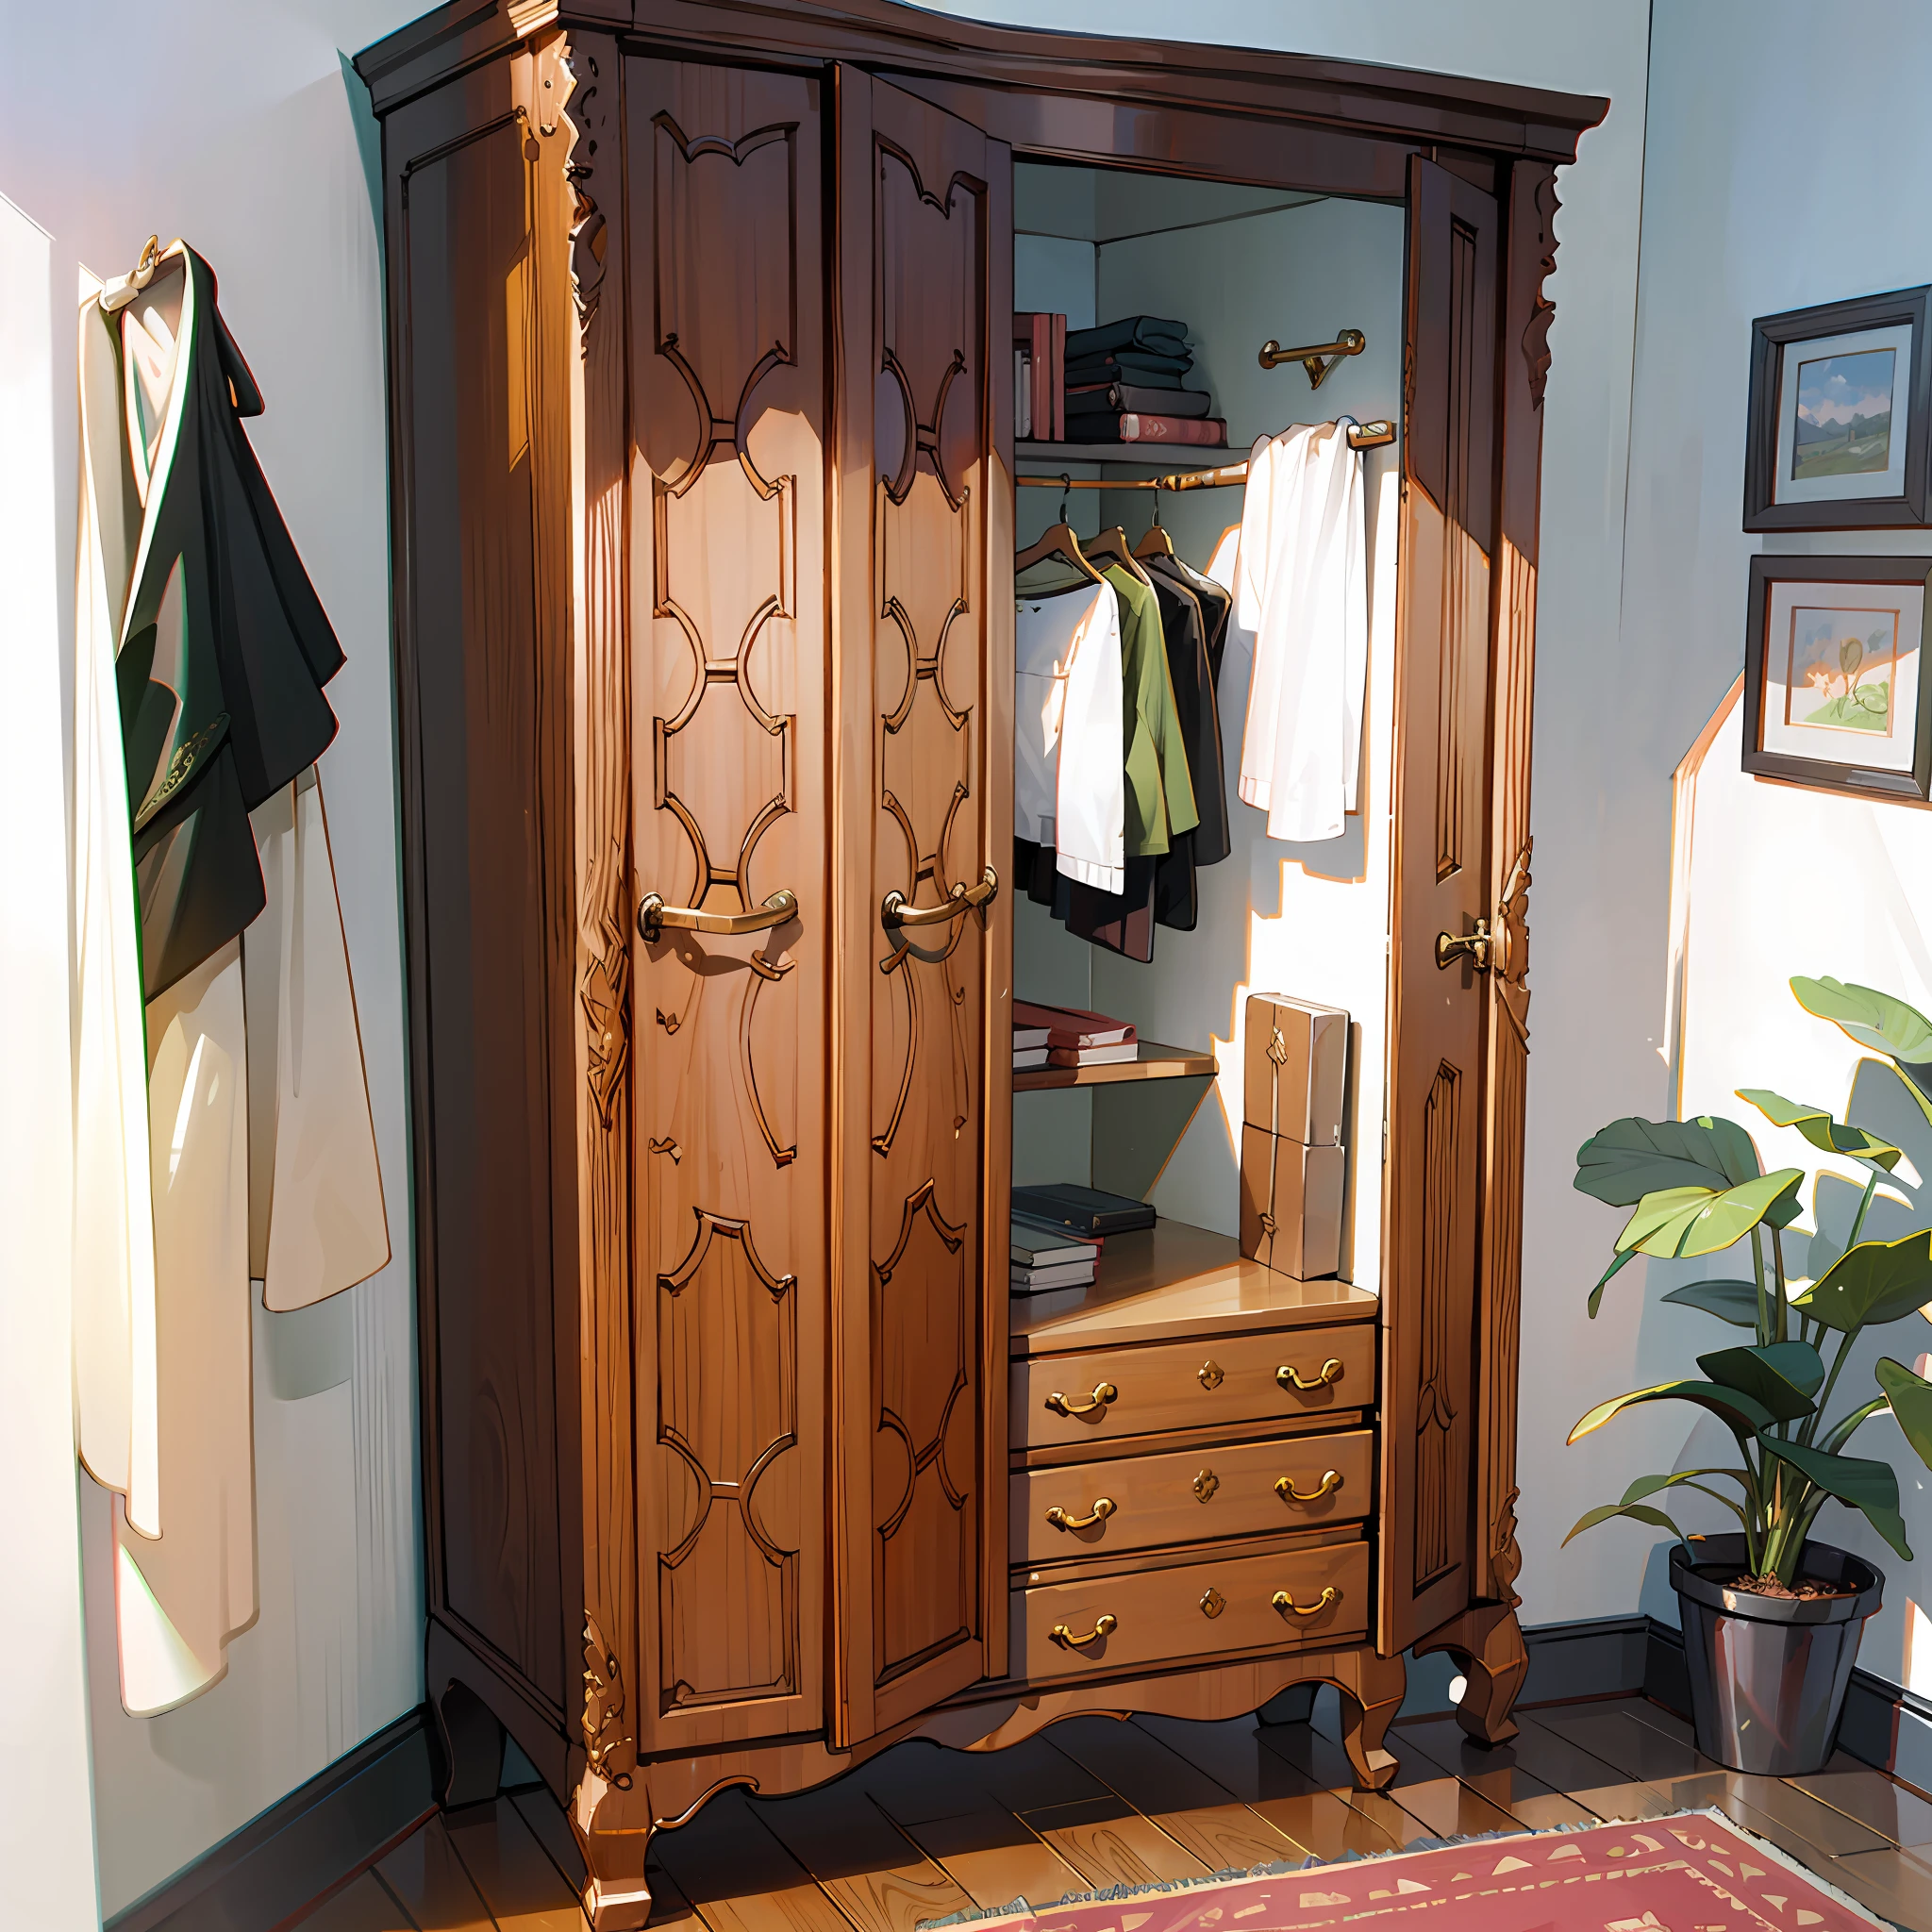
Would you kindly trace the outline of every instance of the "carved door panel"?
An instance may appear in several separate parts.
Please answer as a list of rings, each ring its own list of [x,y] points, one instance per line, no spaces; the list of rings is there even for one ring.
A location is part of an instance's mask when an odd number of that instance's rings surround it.
[[[847,1674],[831,1721],[837,1737],[867,1736],[1004,1664],[1004,1220],[1008,1181],[1009,926],[1003,896],[969,908],[1011,851],[1011,586],[993,580],[993,557],[1010,557],[1010,495],[994,425],[1010,422],[1004,324],[1010,306],[1010,150],[950,114],[848,69],[839,72],[841,377],[837,683],[841,738],[838,874],[841,896],[837,1195],[844,1217],[838,1259],[837,1349],[840,1653]],[[886,902],[896,892],[915,915],[955,906],[941,922],[894,927]],[[998,1294],[987,1291],[989,1252],[998,1263]]]
[[[640,904],[765,923],[741,934],[668,924],[634,938],[637,1409],[641,1750],[662,1751],[816,1727],[823,1705],[828,1154],[824,1123],[828,941],[824,397],[820,84],[773,74],[635,58],[625,65],[632,437],[630,558],[636,877]]]
[[[1478,1291],[1486,1022],[1485,949],[1463,947],[1439,967],[1439,938],[1474,940],[1491,916],[1489,723],[1498,208],[1493,198],[1419,157],[1410,161],[1403,498],[1399,575],[1398,751],[1391,1016],[1393,1045],[1389,1109],[1389,1265],[1384,1295],[1382,1650],[1398,1651],[1463,1608],[1479,1588],[1472,1521],[1476,1376],[1474,1339]]]

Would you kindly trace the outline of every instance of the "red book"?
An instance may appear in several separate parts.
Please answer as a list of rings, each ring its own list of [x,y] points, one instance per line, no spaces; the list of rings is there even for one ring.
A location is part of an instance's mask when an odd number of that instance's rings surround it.
[[[1066,439],[1065,413],[1065,369],[1068,319],[1062,312],[1051,315],[1051,349],[1048,372],[1048,382],[1051,404],[1053,441],[1063,442]]]
[[[1225,420],[1212,417],[1191,419],[1144,413],[1131,412],[1075,418],[1072,433],[1077,441],[1162,442],[1210,447],[1226,446]]]
[[[1050,1049],[1071,1051],[1135,1043],[1138,1035],[1134,1025],[1103,1014],[1084,1010],[1043,1006],[1016,1000],[1012,1008],[1015,1026],[1037,1032],[1044,1028]]]

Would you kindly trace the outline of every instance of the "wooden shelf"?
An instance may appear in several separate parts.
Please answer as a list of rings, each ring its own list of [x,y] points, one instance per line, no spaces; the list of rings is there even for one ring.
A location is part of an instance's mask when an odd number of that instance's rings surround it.
[[[1013,1073],[1014,1092],[1191,1076],[1213,1076],[1217,1068],[1212,1053],[1179,1048],[1149,1041],[1141,1041],[1137,1060],[1075,1067],[1038,1067]]]
[[[1009,1323],[1010,1353],[1017,1357],[1106,1345],[1372,1319],[1380,1306],[1375,1294],[1333,1277],[1305,1282],[1241,1257],[1237,1240],[1179,1222],[1161,1221],[1152,1229],[1105,1238],[1094,1284],[1011,1298]]]
[[[1215,468],[1245,459],[1245,450],[1224,445],[1209,447],[1158,443],[1056,443],[1023,441],[1015,441],[1015,461],[1063,466],[1075,463],[1127,464],[1164,473]]]

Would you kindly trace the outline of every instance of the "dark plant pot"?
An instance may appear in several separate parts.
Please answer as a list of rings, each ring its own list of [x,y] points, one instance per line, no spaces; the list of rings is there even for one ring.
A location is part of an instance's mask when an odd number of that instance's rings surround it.
[[[1846,1552],[1812,1540],[1804,1550],[1798,1575],[1848,1587],[1857,1594],[1809,1600],[1774,1598],[1724,1587],[1745,1568],[1746,1545],[1741,1533],[1697,1538],[1695,1562],[1679,1543],[1671,1552],[1669,1576],[1679,1596],[1697,1747],[1707,1757],[1737,1771],[1774,1776],[1804,1775],[1823,1770],[1833,1752],[1864,1621],[1879,1608],[1884,1577],[1873,1566]]]

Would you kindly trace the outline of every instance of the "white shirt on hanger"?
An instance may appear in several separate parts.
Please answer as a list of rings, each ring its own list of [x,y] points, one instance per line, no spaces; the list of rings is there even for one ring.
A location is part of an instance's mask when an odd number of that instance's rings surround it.
[[[1124,885],[1124,794],[1122,645],[1118,602],[1112,587],[1103,581],[1054,595],[1017,596],[1015,836],[1057,848],[1057,870],[1074,881],[1118,894]]]
[[[1277,437],[1258,439],[1251,453],[1240,545],[1232,572],[1237,621],[1255,634],[1255,658],[1241,763],[1240,795],[1267,814],[1271,838],[1310,843],[1341,836],[1345,815],[1356,808],[1368,640],[1364,507],[1360,456],[1347,441],[1347,418],[1329,425],[1293,426]]]

